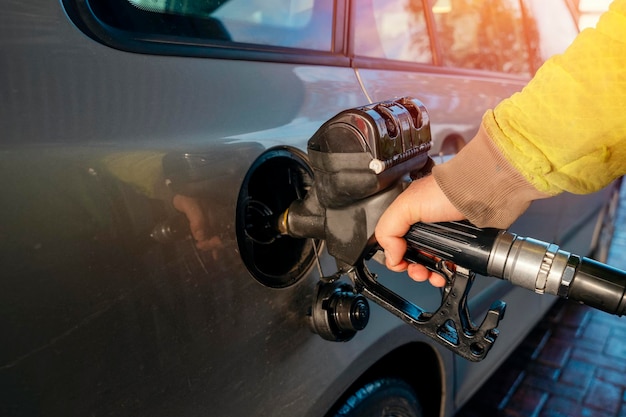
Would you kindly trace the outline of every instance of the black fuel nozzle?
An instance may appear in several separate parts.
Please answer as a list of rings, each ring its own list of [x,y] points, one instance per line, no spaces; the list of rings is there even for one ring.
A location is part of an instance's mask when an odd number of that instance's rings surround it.
[[[402,98],[344,111],[326,122],[309,141],[307,153],[314,173],[314,185],[303,199],[294,201],[286,212],[279,218],[277,227],[280,233],[299,238],[315,238],[325,240],[328,252],[337,260],[338,274],[322,279],[317,287],[312,313],[313,329],[327,340],[348,340],[365,325],[368,310],[363,296],[377,303],[423,333],[469,360],[478,361],[485,357],[498,335],[496,327],[504,312],[504,303],[496,301],[480,326],[473,325],[467,306],[467,297],[474,278],[473,272],[460,268],[451,271],[441,264],[441,271],[448,274],[449,284],[443,293],[441,307],[435,312],[429,312],[404,299],[378,282],[375,275],[368,270],[365,262],[376,245],[374,230],[379,218],[410,180],[429,174],[432,162],[428,155],[431,145],[429,116],[423,104],[415,98]],[[349,289],[343,283],[339,288],[335,282],[340,275],[346,275],[353,281]]]

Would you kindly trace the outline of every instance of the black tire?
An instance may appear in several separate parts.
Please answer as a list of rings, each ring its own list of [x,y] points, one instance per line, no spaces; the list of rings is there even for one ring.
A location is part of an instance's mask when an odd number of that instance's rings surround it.
[[[369,382],[352,394],[338,410],[334,417],[423,417],[422,408],[419,400],[413,388],[403,380],[395,378],[383,378]]]

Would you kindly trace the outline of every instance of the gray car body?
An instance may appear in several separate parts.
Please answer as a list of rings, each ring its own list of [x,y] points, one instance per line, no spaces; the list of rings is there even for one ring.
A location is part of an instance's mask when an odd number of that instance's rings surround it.
[[[387,312],[374,305],[369,326],[346,344],[326,341],[311,332],[306,314],[320,270],[313,268],[295,284],[282,289],[268,288],[253,279],[240,257],[235,228],[237,201],[241,184],[251,164],[268,149],[278,146],[304,150],[308,139],[323,122],[344,109],[408,94],[425,102],[431,116],[435,145],[451,134],[470,140],[484,111],[523,86],[524,78],[491,73],[363,68],[340,57],[331,65],[270,60],[232,59],[145,54],[115,49],[91,38],[75,25],[59,0],[1,1],[0,23],[0,184],[3,193],[0,208],[0,331],[0,414],[5,416],[108,415],[321,416],[361,381],[386,374],[403,375],[421,392],[434,415],[449,416],[472,395],[546,312],[554,300],[481,276],[476,282],[470,309],[479,318],[494,299],[501,298],[509,304],[498,341],[485,361],[471,364],[435,344]],[[208,252],[198,252],[188,237],[163,245],[150,239],[150,232],[161,222],[177,215],[159,162],[166,153],[198,152],[207,155],[210,185],[204,200],[215,244]],[[564,196],[535,204],[511,231],[561,244],[566,249],[586,255],[591,249],[593,232],[610,190],[584,197]],[[373,266],[383,282],[420,305],[435,309],[439,301],[439,290]],[[322,274],[334,273],[334,260],[322,253],[320,261]]]

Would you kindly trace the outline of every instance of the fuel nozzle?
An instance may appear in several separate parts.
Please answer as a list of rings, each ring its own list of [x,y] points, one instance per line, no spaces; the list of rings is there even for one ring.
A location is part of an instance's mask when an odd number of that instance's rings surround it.
[[[307,153],[314,175],[314,182],[304,197],[293,201],[277,220],[277,229],[280,234],[296,238],[313,238],[323,240],[329,254],[335,258],[338,270],[333,276],[323,277],[317,287],[311,312],[312,329],[327,340],[340,341],[348,340],[365,327],[369,314],[366,299],[373,301],[429,337],[470,361],[480,361],[486,356],[498,336],[497,325],[504,314],[505,306],[503,302],[495,301],[480,325],[475,325],[467,306],[467,299],[474,277],[474,272],[460,268],[449,272],[451,285],[442,294],[441,306],[434,312],[427,311],[385,287],[367,267],[365,261],[376,246],[374,230],[379,218],[389,205],[402,191],[409,177],[413,179],[428,174],[433,164],[428,154],[431,146],[429,114],[423,104],[415,98],[405,97],[343,111],[324,123],[308,142]],[[352,284],[339,285],[337,280],[345,274],[350,278]]]
[[[427,224],[421,223],[413,225],[406,237],[409,248],[406,259],[423,264],[428,259],[444,259],[483,275],[491,276],[506,280],[517,286],[542,294],[550,294],[573,300],[609,313],[622,316],[626,309],[626,272],[620,270],[586,257],[581,257],[560,249],[557,245],[495,229],[482,229],[465,222],[452,222],[448,223]]]

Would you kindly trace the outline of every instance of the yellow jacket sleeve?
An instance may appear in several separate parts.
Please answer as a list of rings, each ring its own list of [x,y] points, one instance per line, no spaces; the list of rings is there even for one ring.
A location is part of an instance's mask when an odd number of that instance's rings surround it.
[[[519,93],[502,102],[484,117],[483,124],[488,134],[509,162],[532,184],[540,191],[550,194],[556,194],[563,191],[582,194],[599,190],[612,180],[626,173],[626,0],[616,0],[601,18],[595,28],[582,31],[565,53],[549,58],[528,85]]]
[[[477,226],[506,228],[526,210],[532,200],[549,197],[564,191],[582,194],[599,190],[612,180],[626,173],[626,0],[616,0],[601,17],[596,28],[585,29],[564,53],[550,58],[522,91],[503,101],[484,115],[480,130],[474,138],[459,154],[446,163],[434,167],[433,174],[441,189],[458,210]]]

